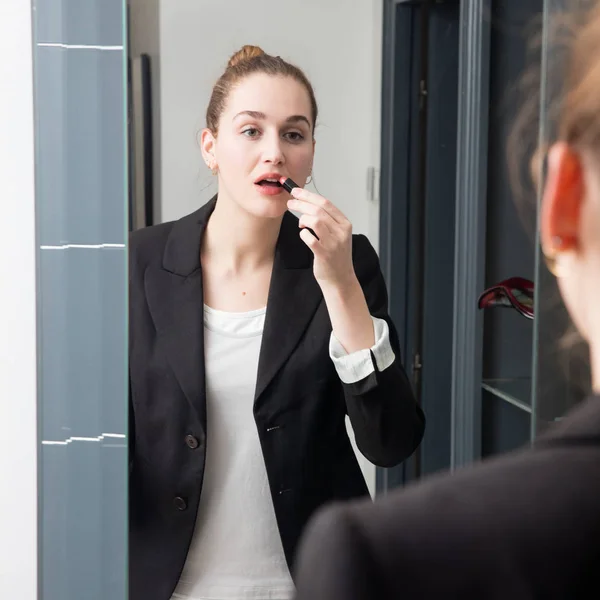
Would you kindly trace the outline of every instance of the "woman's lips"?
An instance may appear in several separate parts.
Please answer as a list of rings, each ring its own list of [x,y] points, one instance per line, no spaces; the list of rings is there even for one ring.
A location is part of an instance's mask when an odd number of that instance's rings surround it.
[[[267,196],[276,196],[281,194],[285,192],[284,188],[279,185],[273,184],[275,185],[266,185],[254,184],[260,194]]]

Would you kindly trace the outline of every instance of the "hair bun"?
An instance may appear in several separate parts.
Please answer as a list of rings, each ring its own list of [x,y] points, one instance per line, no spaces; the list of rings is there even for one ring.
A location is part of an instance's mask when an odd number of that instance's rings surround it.
[[[245,45],[231,57],[228,63],[228,68],[233,68],[241,63],[266,54],[260,47],[251,45]]]

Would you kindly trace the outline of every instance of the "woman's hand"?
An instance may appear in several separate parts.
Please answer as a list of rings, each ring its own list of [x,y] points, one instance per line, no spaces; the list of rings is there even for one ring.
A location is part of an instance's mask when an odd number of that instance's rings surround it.
[[[332,324],[333,332],[348,354],[370,348],[375,344],[374,326],[364,294],[355,272],[352,257],[352,226],[343,213],[328,200],[321,196],[300,188],[294,188],[290,194],[294,197],[288,201],[288,208],[301,213],[299,224],[301,229],[300,236],[314,254],[314,275],[322,291]],[[308,228],[315,232],[319,239],[315,238]]]
[[[352,225],[342,212],[326,198],[299,187],[293,189],[291,193],[292,197],[288,202],[289,208],[300,213],[299,225],[301,229],[300,236],[314,254],[314,276],[321,287],[325,286],[343,289],[353,285],[356,280],[352,259]],[[317,239],[307,228],[315,232]]]

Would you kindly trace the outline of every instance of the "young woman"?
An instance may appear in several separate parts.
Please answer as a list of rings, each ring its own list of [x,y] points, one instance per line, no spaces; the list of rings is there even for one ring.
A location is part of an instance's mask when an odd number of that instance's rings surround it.
[[[559,137],[548,153],[548,170],[541,216],[542,245],[574,324],[589,344],[594,395],[536,441],[535,448],[511,454],[456,473],[434,477],[403,492],[394,493],[370,506],[359,502],[323,511],[309,528],[299,559],[298,600],[445,599],[508,599],[512,600],[600,598],[600,131],[600,4],[596,2],[582,29],[576,33],[567,70],[561,77],[566,86],[559,119]]]
[[[292,597],[294,590],[290,574],[300,533],[311,514],[325,502],[367,495],[368,491],[346,432],[345,417],[349,415],[360,451],[373,463],[389,467],[409,458],[422,439],[425,424],[400,361],[397,335],[388,314],[386,289],[375,251],[364,236],[352,235],[349,221],[331,201],[299,188],[288,194],[279,181],[289,177],[302,186],[312,172],[317,105],[311,85],[299,69],[254,47],[245,47],[234,56],[214,88],[201,141],[203,160],[218,178],[218,195],[196,212],[179,220],[135,232],[130,241],[130,385],[131,389],[130,542],[130,600],[208,599],[215,600],[278,600]]]

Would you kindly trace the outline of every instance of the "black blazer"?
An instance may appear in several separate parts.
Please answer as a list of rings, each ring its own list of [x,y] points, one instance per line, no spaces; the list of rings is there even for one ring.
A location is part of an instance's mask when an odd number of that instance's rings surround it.
[[[549,432],[538,438],[534,448],[512,453],[448,475],[436,476],[370,504],[355,502],[322,510],[308,526],[299,550],[297,578],[298,600],[389,600],[394,599],[511,600],[600,598],[600,401],[599,397],[590,399]]]
[[[423,438],[424,420],[401,364],[397,336],[387,311],[387,293],[375,251],[364,236],[353,236],[354,267],[373,315],[388,320],[396,361],[388,368],[352,385],[342,384],[329,357],[330,319],[312,268],[312,254],[299,237],[298,219],[286,212],[279,235],[269,293],[253,411],[266,466],[277,521],[288,565],[292,565],[299,536],[312,513],[325,502],[367,495],[368,490],[345,430],[345,414],[349,414],[360,450],[374,464],[390,467],[410,456]],[[168,600],[178,581],[191,542],[202,485],[206,447],[211,440],[206,418],[203,334],[203,301],[200,247],[202,235],[215,203],[214,199],[194,213],[177,221],[135,231],[130,240],[130,600]]]

